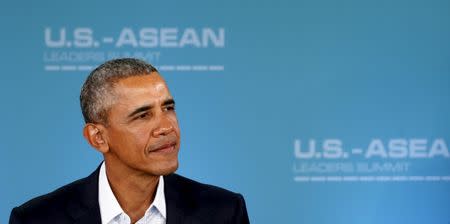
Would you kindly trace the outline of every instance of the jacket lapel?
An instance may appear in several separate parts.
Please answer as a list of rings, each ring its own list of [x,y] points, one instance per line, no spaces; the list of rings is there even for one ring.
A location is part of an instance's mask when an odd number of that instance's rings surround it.
[[[194,212],[198,203],[196,199],[192,198],[192,194],[185,189],[190,187],[184,186],[182,181],[180,181],[180,177],[176,174],[171,174],[164,177],[164,188],[166,204],[166,224],[196,224],[209,223],[201,217],[200,217]]]
[[[73,197],[69,199],[67,210],[68,213],[73,220],[73,223],[80,224],[101,224],[101,218],[98,200],[98,178],[101,164],[94,172],[86,178],[82,179],[74,191]],[[166,203],[166,224],[178,224],[205,223],[201,217],[196,217],[193,212],[196,200],[187,192],[182,185],[177,174],[172,174],[164,177],[164,191]]]
[[[76,224],[101,224],[101,218],[99,213],[100,212],[93,208],[92,208],[84,211],[83,210],[83,214],[75,219],[74,222]]]
[[[178,188],[177,183],[175,178],[172,174],[164,177],[164,190],[166,205],[166,224],[179,224],[186,220],[186,216],[184,208],[185,207],[183,203],[182,196],[182,192]]]
[[[100,166],[92,173],[92,174],[85,178],[81,180],[78,186],[74,191],[73,198],[70,198],[68,203],[67,210],[68,214],[70,215],[74,222],[72,223],[95,224],[101,224],[101,219],[99,206],[98,199],[98,181]]]

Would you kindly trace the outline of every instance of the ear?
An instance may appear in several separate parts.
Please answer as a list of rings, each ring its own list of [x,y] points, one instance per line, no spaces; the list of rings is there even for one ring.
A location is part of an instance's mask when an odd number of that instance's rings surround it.
[[[88,123],[84,126],[83,131],[83,135],[90,145],[98,151],[102,153],[106,153],[109,151],[109,147],[106,136],[105,135],[105,129],[103,125],[99,124]]]

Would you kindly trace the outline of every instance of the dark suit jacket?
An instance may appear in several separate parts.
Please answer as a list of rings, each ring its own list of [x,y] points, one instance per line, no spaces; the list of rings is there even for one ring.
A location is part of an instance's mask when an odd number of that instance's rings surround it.
[[[192,224],[239,223],[249,223],[244,198],[239,194],[235,193],[213,186],[199,183],[176,174],[172,174],[164,177],[164,190],[166,202],[166,224],[188,223]],[[87,177],[62,187],[48,194],[35,198],[12,210],[9,222],[11,224],[67,224],[65,223],[101,224],[101,219],[98,198],[98,187],[99,168]]]

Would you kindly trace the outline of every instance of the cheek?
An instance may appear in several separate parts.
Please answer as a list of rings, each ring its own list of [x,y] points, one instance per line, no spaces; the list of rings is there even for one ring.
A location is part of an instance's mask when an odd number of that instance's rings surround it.
[[[142,127],[133,132],[133,137],[132,141],[139,147],[145,147],[145,146],[149,139],[151,135],[151,128],[149,127]]]
[[[120,141],[121,146],[125,148],[123,150],[129,151],[127,150],[133,149],[133,151],[139,150],[144,147],[148,139],[149,135],[148,129],[144,128],[146,127],[142,127],[137,129],[131,130],[124,130],[116,134],[115,139],[116,137],[116,141]]]

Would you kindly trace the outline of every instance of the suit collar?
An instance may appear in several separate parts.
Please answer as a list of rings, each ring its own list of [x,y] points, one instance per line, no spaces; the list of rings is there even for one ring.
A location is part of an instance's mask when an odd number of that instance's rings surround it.
[[[101,223],[100,211],[98,201],[98,181],[100,166],[91,174],[89,176],[78,181],[74,187],[75,194],[73,194],[73,198],[69,199],[67,210],[69,215],[74,219],[74,223],[87,223],[85,224]]]
[[[186,212],[187,205],[184,204],[184,200],[182,200],[183,195],[178,187],[175,182],[175,178],[173,174],[169,175],[164,177],[165,184],[166,183],[164,188],[166,200],[166,224],[174,224],[183,223],[187,215]]]
[[[75,183],[74,190],[76,192],[73,197],[69,199],[67,210],[69,215],[73,218],[74,223],[92,224],[96,223],[97,224],[101,223],[101,218],[98,200],[98,182],[101,163],[94,172],[87,177],[80,180]],[[186,187],[179,181],[181,177],[176,174],[171,174],[164,177],[164,192],[166,199],[166,224],[207,223],[199,217],[195,216],[193,211],[196,206],[196,201],[189,192],[184,189]]]
[[[166,200],[166,211],[167,215],[166,224],[172,224],[207,223],[209,222],[202,217],[200,217],[194,212],[198,205],[198,198],[195,198],[189,188],[183,180],[182,182],[182,177],[176,174],[171,174],[163,177],[165,183],[164,188]]]

